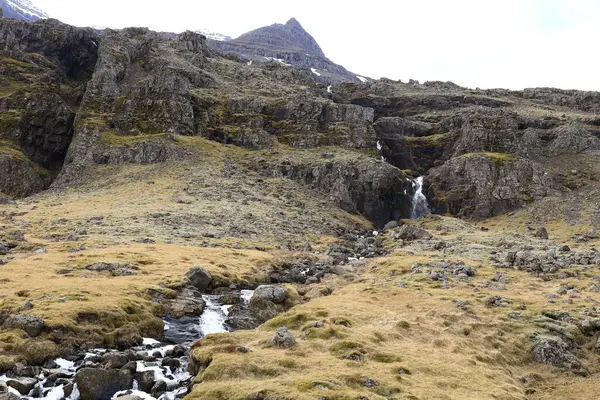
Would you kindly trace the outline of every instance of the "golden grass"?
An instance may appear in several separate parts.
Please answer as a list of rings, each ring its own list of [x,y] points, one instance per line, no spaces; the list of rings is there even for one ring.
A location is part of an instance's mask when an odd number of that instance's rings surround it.
[[[550,367],[533,363],[529,354],[533,343],[528,336],[534,332],[546,332],[540,321],[542,311],[558,309],[576,314],[587,302],[576,298],[573,304],[549,305],[544,295],[556,291],[561,283],[582,286],[576,278],[547,283],[526,272],[505,269],[506,291],[492,291],[484,286],[497,272],[488,262],[489,253],[474,251],[471,257],[439,256],[439,252],[422,250],[417,254],[412,245],[378,259],[353,276],[329,278],[323,284],[334,291],[329,297],[313,290],[310,302],[300,305],[266,323],[257,330],[209,337],[193,350],[193,356],[208,368],[198,375],[191,399],[312,399],[316,398],[355,399],[362,396],[371,399],[398,398],[429,399],[528,399],[527,387],[519,381],[520,377],[535,374],[542,375],[550,382],[564,373]],[[411,273],[412,263],[440,260],[462,261],[479,267],[475,278],[469,281],[452,280],[450,289],[442,289],[438,283],[425,279],[423,275]],[[507,236],[503,231],[481,232],[469,223],[445,217],[440,219],[426,219],[419,224],[433,231],[435,226],[443,227],[435,234],[446,240],[456,240],[486,246]],[[288,350],[265,348],[266,344],[279,326],[287,326],[297,338],[297,345]],[[488,307],[487,297],[499,295],[511,300],[508,307]],[[582,392],[591,395],[592,385],[570,376],[564,381],[589,388]],[[589,357],[585,361],[592,372],[600,370],[598,360]],[[367,378],[375,379],[380,385],[373,387],[362,386]],[[512,311],[519,311],[522,317],[515,321],[507,316]],[[452,300],[468,302],[467,309],[458,308]],[[233,350],[239,346],[249,348],[249,354]],[[397,287],[398,282],[406,283],[406,288]],[[600,295],[592,294],[593,299],[600,300]]]

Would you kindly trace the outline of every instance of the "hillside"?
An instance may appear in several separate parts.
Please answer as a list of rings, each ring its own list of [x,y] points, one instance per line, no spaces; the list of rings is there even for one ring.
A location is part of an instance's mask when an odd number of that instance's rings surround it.
[[[191,32],[168,36],[141,28],[95,31],[46,20],[33,23],[2,18],[0,34],[0,400],[24,398],[79,399],[240,399],[594,399],[600,370],[599,263],[600,93],[539,88],[520,91],[466,89],[447,82],[405,83],[388,80],[326,84],[309,70],[276,62],[254,63],[211,47],[204,36]],[[299,26],[292,22],[272,46],[324,57],[310,35],[297,42]],[[239,39],[249,44],[265,40],[256,31]]]

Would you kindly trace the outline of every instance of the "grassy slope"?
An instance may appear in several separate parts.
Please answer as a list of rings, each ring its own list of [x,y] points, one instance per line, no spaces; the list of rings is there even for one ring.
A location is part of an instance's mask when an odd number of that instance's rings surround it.
[[[497,271],[487,264],[489,247],[495,242],[513,237],[503,232],[481,232],[476,227],[445,217],[443,221],[430,220],[425,223],[432,231],[441,226],[436,234],[440,239],[470,244],[470,248],[463,251],[457,249],[446,255],[431,250],[431,245],[415,243],[397,250],[390,256],[378,259],[354,275],[327,280],[324,284],[334,291],[332,295],[316,298],[267,323],[256,332],[239,332],[207,340],[207,345],[194,349],[194,356],[200,360],[212,359],[212,364],[196,378],[200,383],[191,395],[192,399],[251,399],[262,393],[269,399],[353,399],[357,398],[470,399],[526,399],[533,392],[541,398],[559,381],[574,385],[576,391],[569,393],[565,390],[562,398],[591,398],[593,385],[543,365],[532,363],[529,353],[532,344],[528,337],[533,332],[544,332],[538,324],[541,311],[558,307],[547,304],[544,295],[557,290],[560,284],[572,283],[583,290],[583,283],[575,279],[557,282],[545,282],[525,272],[505,269],[506,291],[493,291],[485,287]],[[410,270],[413,263],[435,260],[461,260],[477,267],[477,277],[467,281],[453,281],[448,290]],[[265,344],[277,328],[286,324],[298,339],[298,344],[290,350],[266,349]],[[487,297],[499,295],[512,301],[508,307],[487,307]],[[578,298],[573,304],[557,306],[562,310],[575,313],[588,302]],[[519,377],[537,374],[542,382],[528,387],[519,382]],[[249,354],[229,353],[224,341],[251,349]],[[361,362],[348,361],[342,356],[356,351],[364,355]],[[362,385],[368,377],[380,384],[370,389]],[[598,359],[587,359],[590,370],[598,371]],[[353,325],[349,328],[335,324],[339,319],[347,319]],[[515,321],[507,316],[510,311],[521,312],[521,318]],[[453,300],[470,302],[466,309],[458,308]],[[324,328],[314,328],[312,324],[317,321],[325,322]],[[600,295],[592,294],[593,299],[600,300]],[[407,285],[403,288],[396,285],[401,282]]]

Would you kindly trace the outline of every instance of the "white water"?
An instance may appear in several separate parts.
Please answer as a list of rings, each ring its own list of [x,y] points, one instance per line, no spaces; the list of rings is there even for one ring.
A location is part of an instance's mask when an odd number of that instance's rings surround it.
[[[410,218],[416,220],[421,218],[429,214],[430,212],[428,205],[427,199],[422,192],[424,178],[419,176],[416,180],[412,181],[413,187],[415,188],[415,192],[412,198],[412,206]]]
[[[204,295],[203,298],[206,304],[206,306],[200,318],[200,330],[203,336],[214,333],[219,333],[227,331],[225,324],[226,315],[222,307],[218,302],[220,296],[208,295]]]

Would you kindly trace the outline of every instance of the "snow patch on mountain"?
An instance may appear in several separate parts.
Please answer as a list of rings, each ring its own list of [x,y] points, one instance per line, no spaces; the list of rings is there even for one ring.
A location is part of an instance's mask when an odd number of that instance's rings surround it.
[[[3,9],[4,17],[9,18],[19,19],[27,21],[36,21],[40,19],[45,19],[49,18],[49,15],[37,7],[29,0],[0,0],[0,5]]]

